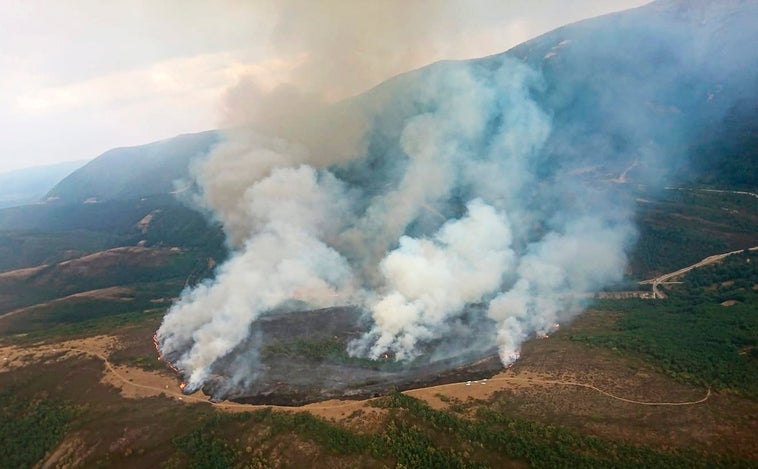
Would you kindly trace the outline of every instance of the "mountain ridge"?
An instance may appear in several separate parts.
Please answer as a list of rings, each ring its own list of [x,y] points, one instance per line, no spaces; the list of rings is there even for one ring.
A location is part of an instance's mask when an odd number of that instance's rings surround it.
[[[44,197],[47,192],[63,179],[74,171],[86,164],[88,160],[80,160],[26,168],[6,172],[0,175],[0,208],[4,208],[28,204],[37,202]]]
[[[207,153],[219,140],[221,134],[216,129],[202,132],[185,134],[139,146],[116,148],[107,151],[67,177],[49,191],[46,198],[66,203],[79,203],[118,199],[123,200],[173,192],[174,182],[188,177],[192,159]]]
[[[552,118],[553,129],[540,158],[561,167],[583,168],[585,155],[603,154],[606,162],[594,175],[600,179],[617,178],[622,171],[630,181],[675,181],[755,189],[758,176],[758,157],[750,151],[758,126],[758,110],[743,103],[758,102],[758,54],[739,45],[758,42],[758,33],[749,25],[758,23],[758,0],[684,2],[676,0],[660,0],[633,9],[584,20],[555,29],[498,54],[471,60],[438,62],[388,79],[366,92],[333,105],[323,118],[328,120],[346,110],[369,118],[368,151],[376,166],[387,148],[376,151],[383,141],[396,136],[397,128],[381,128],[385,123],[416,112],[414,95],[429,75],[444,67],[497,67],[504,59],[517,58],[542,74],[542,86],[529,89],[533,97]],[[174,181],[189,177],[189,162],[204,155],[225,138],[221,131],[213,130],[195,134],[189,134],[137,147],[110,150],[64,180],[47,195],[65,202],[132,198],[174,191]],[[736,151],[730,143],[735,139],[749,142]]]

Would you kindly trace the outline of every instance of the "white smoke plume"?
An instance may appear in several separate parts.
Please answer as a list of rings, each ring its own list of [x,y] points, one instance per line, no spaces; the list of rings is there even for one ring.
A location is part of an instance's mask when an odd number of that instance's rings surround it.
[[[364,130],[350,152],[328,153],[327,146],[296,140],[296,133],[283,138],[254,131],[236,131],[196,168],[201,201],[223,223],[234,253],[217,271],[216,278],[186,291],[168,313],[157,334],[161,350],[187,376],[190,391],[204,384],[216,363],[247,338],[255,319],[297,302],[299,309],[354,304],[371,316],[373,327],[349,346],[350,353],[376,358],[388,352],[399,360],[411,360],[423,351],[425,344],[446,338],[452,324],[470,307],[483,304],[498,333],[483,341],[482,347],[498,346],[504,365],[516,359],[520,344],[532,334],[545,332],[580,311],[588,293],[620,278],[626,263],[624,251],[634,231],[624,215],[597,193],[579,190],[571,179],[540,180],[538,155],[550,132],[550,119],[530,97],[530,90],[541,85],[540,76],[522,63],[503,57],[495,68],[472,63],[440,63],[384,85],[365,96],[339,105],[337,113],[325,111],[320,126],[354,116]]]
[[[269,175],[256,182],[245,191],[245,201],[240,208],[250,220],[251,230],[237,254],[219,268],[215,280],[185,291],[180,302],[173,306],[158,332],[163,352],[185,350],[178,364],[188,375],[188,388],[197,388],[206,378],[211,365],[247,337],[250,325],[258,316],[302,295],[310,295],[309,305],[319,306],[319,297],[329,299],[334,295],[351,296],[352,278],[350,266],[342,256],[323,241],[334,229],[338,229],[344,217],[340,200],[344,199],[341,183],[327,173],[320,174],[308,166],[276,168]]]
[[[449,318],[460,313],[469,304],[481,302],[489,294],[499,290],[506,272],[513,267],[515,256],[510,246],[512,240],[507,218],[478,198],[468,204],[467,215],[460,219],[446,222],[431,240],[401,236],[398,247],[383,259],[379,266],[387,291],[371,307],[375,325],[365,339],[352,344],[353,353],[359,354],[370,344],[369,356],[374,359],[388,351],[393,352],[398,359],[414,358],[417,342],[438,339]]]
[[[604,226],[599,218],[584,218],[572,221],[563,233],[551,232],[538,242],[531,244],[517,266],[517,280],[514,285],[491,300],[488,309],[488,315],[498,323],[498,342],[501,360],[505,364],[512,363],[519,355],[520,344],[535,332],[543,336],[554,330],[557,324],[569,319],[580,311],[587,301],[581,294],[592,291],[600,285],[609,284],[621,280],[626,259],[620,247],[627,244],[631,229],[628,225]]]

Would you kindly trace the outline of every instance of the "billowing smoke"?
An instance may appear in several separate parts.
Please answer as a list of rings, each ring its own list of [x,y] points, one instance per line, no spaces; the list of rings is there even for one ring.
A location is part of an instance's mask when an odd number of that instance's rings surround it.
[[[469,202],[465,217],[447,221],[431,239],[420,239],[404,236],[399,239],[399,245],[380,262],[379,267],[384,283],[383,294],[370,305],[375,325],[363,340],[352,343],[354,353],[364,353],[364,348],[369,348],[368,356],[375,359],[389,350],[399,359],[413,358],[417,352],[417,343],[440,338],[449,319],[461,313],[467,305],[481,302],[500,289],[505,274],[514,267],[515,255],[511,248],[512,239],[507,218],[479,198]]]
[[[541,76],[523,63],[503,56],[493,63],[461,62],[439,63],[387,83],[358,98],[307,115],[319,123],[306,125],[300,140],[296,129],[283,136],[264,134],[272,128],[237,130],[196,168],[200,202],[223,224],[234,252],[212,279],[185,291],[166,316],[157,336],[162,351],[187,376],[190,391],[206,382],[215,364],[248,337],[254,322],[263,315],[340,305],[355,305],[372,319],[364,335],[348,344],[350,354],[376,358],[387,353],[399,360],[414,360],[430,342],[443,341],[469,308],[484,308],[497,331],[480,342],[483,349],[497,345],[504,365],[516,360],[521,342],[536,333],[544,333],[581,310],[591,292],[621,278],[626,263],[625,249],[633,235],[627,211],[609,198],[602,187],[592,189],[581,186],[579,177],[559,171],[546,178],[541,153],[551,132],[551,118],[531,97],[543,85]],[[320,142],[341,138],[341,122],[361,123],[346,128],[351,143],[336,150]],[[313,143],[313,124],[327,130]],[[244,364],[250,372],[233,374],[250,377],[256,364]]]
[[[333,294],[351,292],[353,281],[350,267],[344,258],[324,241],[339,228],[345,213],[341,201],[344,197],[341,183],[328,173],[320,174],[310,166],[278,168],[246,190],[245,216],[251,219],[250,232],[239,252],[219,268],[215,281],[203,284],[184,293],[180,302],[171,309],[159,331],[159,338],[163,351],[186,350],[177,364],[187,372],[190,386],[198,385],[206,378],[209,367],[247,337],[250,324],[259,316],[300,295],[316,292],[324,296],[326,305]],[[319,306],[318,295],[314,295],[309,305]]]

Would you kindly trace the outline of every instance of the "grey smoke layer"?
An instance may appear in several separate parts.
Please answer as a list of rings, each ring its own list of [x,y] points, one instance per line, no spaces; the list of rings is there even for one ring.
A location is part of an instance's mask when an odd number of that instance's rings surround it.
[[[371,316],[371,329],[348,346],[351,354],[376,358],[388,352],[398,360],[412,360],[432,341],[444,340],[468,307],[485,307],[497,330],[482,339],[482,348],[498,345],[503,365],[516,360],[521,343],[533,334],[545,334],[580,311],[590,293],[621,278],[626,264],[625,249],[635,234],[625,206],[609,199],[603,189],[584,186],[578,177],[559,171],[545,178],[542,151],[551,132],[551,119],[531,97],[543,85],[539,74],[522,63],[502,56],[495,65],[470,62],[436,64],[377,88],[359,99],[310,115],[317,127],[328,128],[328,122],[350,122],[354,125],[333,128],[321,138],[341,140],[340,151],[329,151],[334,145],[313,143],[312,127],[287,133],[287,139],[244,130],[233,134],[196,168],[201,203],[224,225],[235,254],[217,270],[216,277],[184,292],[166,316],[157,334],[161,350],[186,375],[190,391],[206,382],[215,362],[229,353],[247,337],[255,320],[275,311],[355,304]],[[343,127],[350,136],[339,135]]]

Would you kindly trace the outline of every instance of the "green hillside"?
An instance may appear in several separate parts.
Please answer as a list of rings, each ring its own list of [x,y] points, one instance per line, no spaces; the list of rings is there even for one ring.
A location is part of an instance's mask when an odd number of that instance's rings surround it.
[[[38,202],[59,182],[74,171],[84,165],[86,161],[76,161],[23,169],[0,174],[0,209],[15,206]]]
[[[183,135],[169,139],[135,147],[113,149],[101,155],[67,177],[47,193],[47,198],[54,198],[63,203],[80,203],[90,200],[103,201],[121,199],[132,199],[150,195],[165,194],[175,191],[174,182],[188,178],[190,162],[194,159],[206,154],[220,138],[217,130]]]

